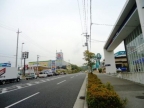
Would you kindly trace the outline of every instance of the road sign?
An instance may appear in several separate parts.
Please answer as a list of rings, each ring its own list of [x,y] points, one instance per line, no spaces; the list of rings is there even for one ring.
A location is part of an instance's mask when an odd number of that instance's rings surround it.
[[[27,59],[29,54],[29,52],[22,52],[22,59]]]

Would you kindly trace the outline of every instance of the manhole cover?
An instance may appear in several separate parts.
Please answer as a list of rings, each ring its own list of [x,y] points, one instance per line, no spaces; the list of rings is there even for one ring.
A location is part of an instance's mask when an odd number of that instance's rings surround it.
[[[136,98],[140,99],[144,99],[144,96],[136,96]]]

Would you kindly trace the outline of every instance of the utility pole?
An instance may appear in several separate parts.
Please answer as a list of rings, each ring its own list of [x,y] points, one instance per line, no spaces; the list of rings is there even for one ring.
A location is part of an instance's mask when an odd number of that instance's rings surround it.
[[[19,28],[17,33],[16,31],[17,35],[17,40],[16,53],[16,59],[15,66],[17,69],[17,64],[18,52],[18,45],[19,37],[19,33],[22,33],[20,32],[19,32]]]
[[[91,34],[92,22],[92,0],[90,0],[90,50],[91,48]]]
[[[39,55],[37,55],[37,74],[38,72],[38,63]]]
[[[25,62],[26,58],[24,58],[24,77],[25,75]]]

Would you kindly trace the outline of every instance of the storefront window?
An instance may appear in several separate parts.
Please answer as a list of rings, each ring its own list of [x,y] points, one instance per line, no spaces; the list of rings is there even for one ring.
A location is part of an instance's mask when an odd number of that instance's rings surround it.
[[[125,40],[126,49],[127,49],[128,60],[129,64],[130,72],[144,72],[144,41],[142,32],[140,24]]]

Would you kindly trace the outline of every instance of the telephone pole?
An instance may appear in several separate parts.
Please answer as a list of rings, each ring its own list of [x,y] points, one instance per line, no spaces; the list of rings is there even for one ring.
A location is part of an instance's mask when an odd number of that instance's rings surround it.
[[[18,52],[18,45],[19,37],[19,33],[22,33],[20,32],[19,32],[19,28],[17,33],[16,31],[17,35],[17,40],[16,53],[16,59],[15,66],[17,69],[17,64]]]
[[[38,63],[39,55],[37,55],[37,74],[38,72]]]

